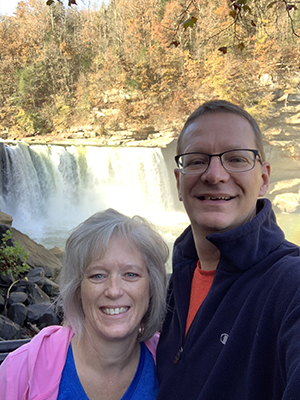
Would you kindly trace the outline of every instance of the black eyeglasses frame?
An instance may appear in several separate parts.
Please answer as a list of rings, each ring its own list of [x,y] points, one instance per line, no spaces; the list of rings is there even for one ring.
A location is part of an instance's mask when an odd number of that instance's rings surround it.
[[[254,149],[233,149],[217,154],[210,154],[199,152],[195,152],[183,153],[175,156],[175,161],[178,168],[181,173],[188,175],[194,175],[199,174],[199,172],[191,173],[187,173],[183,171],[183,168],[179,161],[180,157],[187,155],[198,154],[208,156],[209,160],[206,168],[204,171],[200,172],[200,174],[204,173],[209,167],[211,160],[212,157],[219,157],[221,164],[226,171],[232,173],[236,173],[245,172],[249,171],[253,169],[255,165],[255,163],[254,162],[252,168],[249,169],[244,171],[231,171],[226,168],[223,163],[222,156],[227,153],[229,152],[236,151],[250,151],[255,154],[253,155],[255,156],[254,161],[257,160],[262,164],[261,157],[258,150]]]

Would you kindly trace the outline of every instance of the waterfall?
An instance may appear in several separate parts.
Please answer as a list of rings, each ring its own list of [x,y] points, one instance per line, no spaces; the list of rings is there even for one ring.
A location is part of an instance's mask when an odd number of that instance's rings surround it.
[[[160,226],[167,240],[172,241],[177,234],[171,232],[179,225],[187,226],[187,219],[184,213],[176,211],[175,199],[171,187],[175,185],[175,181],[170,184],[170,176],[161,148],[141,148],[77,146],[10,144],[2,145],[0,149],[1,175],[0,180],[0,210],[13,217],[13,226],[48,248],[55,246],[62,247],[70,230],[95,212],[111,207],[127,215],[139,214]]]

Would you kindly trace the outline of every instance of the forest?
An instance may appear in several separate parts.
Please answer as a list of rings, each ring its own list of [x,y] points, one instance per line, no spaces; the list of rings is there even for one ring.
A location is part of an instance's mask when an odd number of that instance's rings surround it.
[[[214,98],[223,98],[240,104],[262,122],[271,113],[274,96],[298,90],[300,65],[299,60],[300,12],[295,2],[254,0],[111,0],[109,4],[80,9],[61,1],[27,0],[19,2],[16,12],[13,16],[0,16],[0,130],[10,130],[22,134],[44,134],[67,129],[75,125],[88,123],[93,109],[105,116],[105,110],[112,109],[119,111],[110,113],[109,121],[99,119],[98,124],[104,132],[107,127],[117,130],[128,125],[147,126],[157,124],[171,126],[184,118],[202,102]]]

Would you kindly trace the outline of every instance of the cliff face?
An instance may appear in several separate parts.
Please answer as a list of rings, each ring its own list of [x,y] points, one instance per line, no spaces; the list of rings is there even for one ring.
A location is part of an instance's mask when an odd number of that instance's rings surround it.
[[[264,119],[261,125],[264,137],[266,157],[271,164],[271,177],[268,195],[278,212],[300,212],[300,206],[300,95],[294,90],[285,93],[281,90],[275,90],[271,84],[263,87],[266,94],[272,93],[274,97],[271,110],[268,117]],[[30,144],[45,144],[105,146],[146,147],[172,148],[172,152],[175,152],[175,142],[187,116],[183,119],[179,119],[163,126],[160,121],[156,126],[140,126],[135,123],[129,124],[125,122],[114,127],[110,122],[111,117],[118,114],[119,110],[114,107],[118,99],[112,90],[113,97],[109,99],[112,108],[103,110],[93,109],[90,116],[89,124],[82,126],[74,126],[66,131],[54,132],[49,135],[20,136],[16,137],[8,131],[4,132],[0,135],[2,139],[9,142],[24,141]]]
[[[300,95],[296,94],[287,94],[280,97],[274,101],[274,107],[271,115],[265,122],[266,127],[264,131],[266,158],[271,164],[271,177],[268,197],[271,199],[275,207],[282,212],[300,212],[300,197],[299,193],[300,189]]]

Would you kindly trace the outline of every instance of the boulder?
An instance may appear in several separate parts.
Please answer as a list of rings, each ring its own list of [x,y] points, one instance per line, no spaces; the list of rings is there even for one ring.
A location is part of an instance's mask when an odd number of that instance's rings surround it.
[[[63,260],[64,255],[64,251],[58,247],[53,247],[55,248],[49,249],[49,252],[54,255],[62,262]]]
[[[63,251],[56,248],[52,253],[43,246],[36,243],[31,239],[17,230],[4,224],[0,224],[0,238],[9,228],[12,233],[12,240],[7,241],[8,246],[13,246],[13,241],[18,241],[29,255],[26,261],[31,268],[28,272],[24,273],[19,276],[7,275],[0,275],[0,339],[8,340],[31,337],[45,327],[51,325],[58,325],[61,323],[63,316],[62,308],[54,308],[53,303],[58,303],[59,291],[59,285],[53,280],[58,278],[61,266],[60,258],[63,258]]]
[[[58,325],[60,322],[58,317],[55,312],[53,305],[49,303],[41,303],[37,304],[33,304],[28,306],[28,311],[27,322],[31,322],[30,323],[35,325],[40,329],[50,325]]]
[[[15,339],[19,338],[19,336],[21,332],[21,327],[17,324],[12,321],[8,318],[2,315],[0,315],[0,338],[4,340],[8,340]]]
[[[8,306],[10,306],[15,303],[23,303],[23,304],[27,302],[28,301],[28,297],[26,293],[22,292],[19,292],[18,291],[10,293],[7,303]]]
[[[12,223],[13,220],[11,216],[0,211],[0,224],[3,224],[9,226],[7,227],[11,227]]]
[[[0,312],[1,314],[4,310],[5,305],[5,301],[4,297],[0,294]]]
[[[48,303],[50,304],[50,299],[49,297],[37,284],[33,283],[29,283],[26,288],[26,291],[28,296],[28,300],[29,304]]]
[[[57,297],[59,294],[59,285],[51,280],[47,278],[45,278],[44,284],[43,288],[42,288],[45,293],[50,297]]]
[[[22,303],[13,303],[8,309],[7,314],[8,318],[12,321],[17,324],[21,327],[23,326],[26,320],[28,314],[28,310],[26,306]]]
[[[45,272],[43,268],[41,267],[38,267],[34,268],[27,273],[25,277],[21,282],[24,282],[24,280],[27,282],[31,283],[36,284],[41,288],[44,286],[45,280]]]
[[[29,255],[26,261],[30,266],[35,267],[45,267],[50,270],[54,279],[58,276],[61,268],[61,263],[58,258],[43,246],[35,242],[26,235],[14,228],[11,228],[12,234],[12,238],[20,243],[20,244],[25,250]]]

